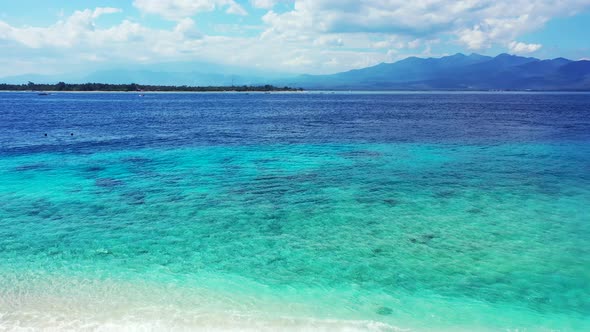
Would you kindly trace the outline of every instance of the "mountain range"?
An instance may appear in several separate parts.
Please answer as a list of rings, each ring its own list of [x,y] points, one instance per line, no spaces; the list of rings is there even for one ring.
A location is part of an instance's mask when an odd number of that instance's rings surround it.
[[[104,68],[88,74],[52,75],[24,75],[0,78],[0,83],[22,84],[31,81],[38,83],[56,83],[60,81],[75,83],[96,82],[100,83],[123,84],[131,83],[161,85],[193,85],[206,86],[271,84],[277,86],[299,87],[304,89],[353,90],[558,90],[575,90],[590,91],[590,61],[584,60],[574,61],[563,58],[544,60],[535,58],[504,54],[493,57],[476,54],[466,55],[459,53],[439,58],[427,58],[411,57],[392,63],[383,63],[370,67],[328,75],[297,75],[257,70],[234,66],[226,66],[196,62],[183,62],[148,65],[136,65],[119,68]]]
[[[48,75],[30,74],[19,75],[0,78],[0,83],[17,84],[23,84],[29,81],[41,84],[54,84],[61,81],[76,84],[91,82],[95,83],[124,84],[134,83],[146,85],[164,85],[213,86],[250,85],[257,85],[291,76],[291,74],[259,70],[237,66],[222,65],[206,62],[190,61],[192,62],[173,62],[150,64],[142,64],[103,66],[87,73],[80,72]]]
[[[574,61],[562,58],[548,60],[504,54],[493,57],[476,54],[466,55],[460,53],[440,58],[426,58],[410,57],[394,63],[382,63],[375,66],[329,75],[305,75],[298,78],[295,85],[310,89],[355,89],[378,90],[590,90],[590,60]]]

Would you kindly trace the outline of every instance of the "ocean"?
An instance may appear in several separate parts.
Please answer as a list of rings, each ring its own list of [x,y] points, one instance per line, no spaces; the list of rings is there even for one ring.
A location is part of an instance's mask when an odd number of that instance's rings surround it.
[[[590,331],[590,93],[307,93],[145,93],[55,93],[44,97],[33,93],[0,93],[0,330],[185,331],[193,330],[314,331]]]

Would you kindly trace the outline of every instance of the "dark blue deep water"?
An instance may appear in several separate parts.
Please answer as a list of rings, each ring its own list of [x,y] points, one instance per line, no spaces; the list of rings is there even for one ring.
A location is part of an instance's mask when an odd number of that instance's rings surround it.
[[[480,93],[342,94],[299,93],[295,94],[241,94],[237,93],[193,94],[150,94],[142,98],[133,93],[103,94],[55,94],[48,96],[38,96],[32,93],[1,93],[0,153],[16,153],[69,151],[73,152],[148,147],[168,147],[206,145],[289,144],[356,143],[382,143],[489,144],[531,142],[587,141],[590,137],[590,94]],[[74,137],[67,136],[73,131]]]

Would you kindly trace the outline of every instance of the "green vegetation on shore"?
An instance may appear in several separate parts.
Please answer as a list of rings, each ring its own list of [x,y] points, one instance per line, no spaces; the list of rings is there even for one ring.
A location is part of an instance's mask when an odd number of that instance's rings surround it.
[[[142,85],[133,83],[129,84],[113,84],[95,83],[69,84],[62,82],[55,84],[36,84],[31,81],[26,84],[0,84],[0,91],[70,91],[75,92],[82,91],[131,92],[135,91],[154,92],[209,92],[232,91],[248,92],[249,91],[301,91],[302,89],[287,87],[276,87],[272,85],[248,86],[188,86]]]

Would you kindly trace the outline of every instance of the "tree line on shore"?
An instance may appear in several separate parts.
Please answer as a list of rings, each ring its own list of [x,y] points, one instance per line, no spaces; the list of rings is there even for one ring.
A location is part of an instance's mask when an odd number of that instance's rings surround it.
[[[237,91],[241,92],[258,91],[268,92],[273,91],[300,91],[303,89],[287,87],[278,87],[271,85],[256,85],[250,86],[246,85],[238,86],[191,86],[143,85],[134,83],[128,84],[82,83],[84,84],[70,84],[62,82],[55,84],[37,84],[29,81],[27,84],[0,84],[0,90],[9,91],[69,91],[73,92],[84,91],[128,92],[139,92],[143,91],[148,92],[210,92]]]

